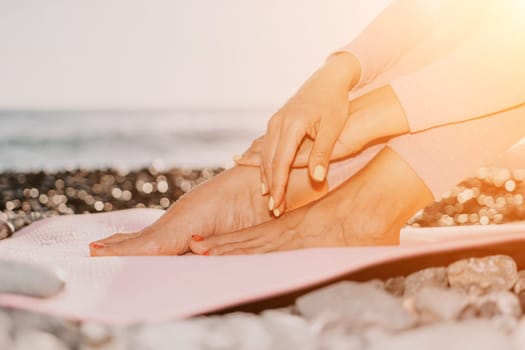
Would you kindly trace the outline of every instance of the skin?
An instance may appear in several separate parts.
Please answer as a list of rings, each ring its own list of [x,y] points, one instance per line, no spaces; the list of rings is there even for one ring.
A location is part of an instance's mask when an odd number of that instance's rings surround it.
[[[117,233],[105,239],[90,243],[91,256],[134,255],[178,255],[188,252],[192,234],[204,238],[217,234],[222,234],[238,230],[272,220],[271,216],[267,209],[267,202],[260,194],[258,168],[238,166],[226,171],[214,178],[194,189],[171,206],[161,218],[150,226],[138,232],[128,233]],[[297,169],[291,172],[286,199],[292,208],[297,208],[323,196],[327,191],[326,183],[311,182],[306,169]]]
[[[336,190],[318,200],[298,209],[285,214],[278,219],[236,232],[222,235],[217,235],[205,240],[191,240],[190,249],[197,254],[215,255],[251,254],[316,247],[321,247],[398,244],[400,229],[413,214],[434,200],[433,195],[416,173],[393,151],[385,147],[362,171],[348,180]]]
[[[214,242],[212,236],[230,237],[229,233],[257,226],[283,214],[286,208],[292,212],[280,222],[294,228],[295,232],[325,232],[327,235],[294,235],[287,244],[279,245],[283,228],[277,223],[270,227],[273,235],[277,235],[275,243],[264,243],[265,251],[296,248],[309,246],[379,244],[393,243],[397,226],[401,227],[415,210],[404,208],[402,219],[391,220],[392,215],[398,217],[401,209],[396,212],[395,206],[385,207],[378,221],[377,213],[355,210],[356,193],[337,189],[341,194],[328,196],[325,201],[314,210],[308,206],[294,210],[321,197],[327,192],[326,171],[321,178],[312,173],[312,165],[321,162],[326,170],[335,146],[335,156],[345,157],[361,149],[370,141],[381,137],[404,132],[408,129],[405,116],[390,86],[377,89],[349,103],[346,91],[356,83],[355,61],[352,55],[342,54],[331,59],[328,64],[313,75],[283,109],[270,120],[268,133],[252,145],[252,151],[245,154],[247,160],[259,158],[258,168],[243,166],[235,167],[196,189],[176,203],[155,223],[139,232],[118,234],[90,244],[91,256],[126,255],[178,255],[189,251],[191,244],[202,242]],[[340,207],[376,224],[374,230],[364,224],[361,228],[342,225],[339,230],[339,237],[344,239],[335,239],[331,222],[337,223],[339,216],[331,217],[334,207]],[[387,182],[384,177],[395,182],[388,174],[394,168],[386,167],[384,175],[377,172],[365,171],[361,179],[370,176],[371,181]],[[361,207],[372,207],[376,197],[360,195]],[[309,168],[291,168],[294,159],[298,163]],[[197,246],[192,248],[196,252],[207,253]],[[407,178],[405,173],[398,181],[405,183]],[[390,157],[383,156],[378,159],[379,164]],[[399,198],[400,193],[391,192],[392,198]],[[390,161],[390,166],[396,167],[396,162]],[[233,234],[234,239],[242,241],[237,235]],[[253,150],[259,147],[257,157]],[[269,200],[265,199],[265,194],[270,194]],[[341,196],[349,196],[345,202]],[[303,227],[300,223],[312,223]],[[274,132],[277,125],[280,132]],[[385,189],[381,194],[390,193]],[[365,191],[374,191],[373,187]],[[360,222],[355,218],[351,222]],[[357,185],[347,185],[352,188]]]
[[[358,61],[352,54],[342,53],[333,56],[309,78],[290,100],[278,111],[271,118],[268,124],[266,133],[262,140],[262,147],[260,167],[261,175],[261,193],[268,196],[268,208],[275,215],[284,212],[286,205],[284,197],[289,170],[298,147],[305,137],[316,140],[312,149],[310,172],[312,179],[321,182],[325,179],[326,169],[321,177],[314,176],[317,164],[327,169],[331,150],[346,120],[349,108],[348,91],[356,85],[360,77],[360,65]]]
[[[258,158],[248,154],[239,160],[239,164],[260,166],[261,172],[261,193],[268,196],[269,209],[276,217],[287,209],[284,196],[290,168],[297,165],[297,154],[302,143],[308,139],[313,141],[306,165],[313,180],[321,182],[325,180],[329,162],[337,158],[346,157],[357,152],[373,141],[383,137],[392,137],[409,131],[409,126],[403,109],[390,85],[378,88],[350,102],[348,98],[348,91],[355,87],[361,75],[359,63],[352,54],[342,53],[331,57],[324,66],[314,73],[298,91],[269,121],[266,133],[259,141],[260,145]]]
[[[383,141],[388,138],[409,132],[409,126],[404,112],[391,86],[387,85],[372,91],[351,101],[347,120],[336,141],[328,160],[333,161],[347,158],[357,153],[376,141]],[[254,141],[248,150],[239,158],[235,160],[237,164],[248,166],[260,166],[263,152],[264,154],[263,141],[264,137],[260,137]],[[292,164],[286,171],[290,172],[290,168],[297,168],[308,167],[315,141],[309,138],[304,138],[298,148]],[[277,171],[273,173],[277,175]]]

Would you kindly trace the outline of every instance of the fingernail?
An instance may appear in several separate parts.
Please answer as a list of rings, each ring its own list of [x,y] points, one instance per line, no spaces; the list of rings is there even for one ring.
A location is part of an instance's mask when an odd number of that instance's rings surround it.
[[[275,217],[279,217],[280,215],[281,214],[279,209],[277,208],[273,210],[273,213]]]
[[[90,245],[94,248],[103,248],[106,246],[102,243],[93,243]]]
[[[236,162],[240,160],[242,157],[241,155],[233,155],[232,158],[232,160]]]
[[[266,194],[266,187],[264,183],[261,183],[261,193],[262,195]]]
[[[320,165],[318,165],[314,168],[314,172],[313,176],[315,180],[320,181],[324,181],[325,176],[326,172],[324,167]]]
[[[205,252],[201,255],[208,256],[210,255],[210,250],[209,250]]]
[[[204,240],[204,237],[203,237],[199,235],[192,235],[192,239],[195,241],[199,242]]]
[[[274,201],[273,196],[270,196],[268,204],[269,208],[269,209],[271,212],[274,208],[274,203],[275,205]]]

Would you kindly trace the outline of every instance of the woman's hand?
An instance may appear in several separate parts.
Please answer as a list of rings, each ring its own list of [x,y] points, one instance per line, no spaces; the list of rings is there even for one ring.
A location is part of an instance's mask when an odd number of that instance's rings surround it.
[[[336,141],[330,157],[330,161],[346,158],[361,151],[370,143],[404,133],[409,132],[409,126],[404,111],[399,103],[395,94],[391,87],[387,85],[372,91],[350,102],[348,119]],[[248,150],[236,161],[238,165],[255,166],[260,166],[263,149],[263,136],[254,141]],[[291,167],[298,168],[307,167],[314,142],[305,138],[300,145]]]
[[[288,179],[289,172],[299,146],[306,136],[314,141],[309,158],[309,174],[316,181],[321,182],[325,180],[326,172],[333,148],[346,121],[349,107],[348,92],[360,79],[360,64],[352,54],[342,53],[331,57],[299,90],[271,119],[268,124],[267,131],[261,142],[262,146],[260,167],[261,171],[261,194],[269,194],[269,209],[277,216],[284,212],[284,195]]]

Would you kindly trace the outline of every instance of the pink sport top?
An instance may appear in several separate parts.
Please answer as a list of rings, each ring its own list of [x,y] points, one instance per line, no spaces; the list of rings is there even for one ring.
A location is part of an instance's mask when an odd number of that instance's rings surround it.
[[[397,0],[382,13],[353,41],[338,52],[345,51],[354,54],[361,64],[362,74],[358,85],[350,94],[351,99],[380,86],[391,84],[405,111],[411,133],[391,140],[388,145],[402,156],[426,183],[437,198],[452,185],[470,174],[479,165],[487,163],[525,136],[525,109],[521,105],[525,100],[525,46],[525,2],[520,0],[478,0],[474,9],[471,2],[452,0]]]

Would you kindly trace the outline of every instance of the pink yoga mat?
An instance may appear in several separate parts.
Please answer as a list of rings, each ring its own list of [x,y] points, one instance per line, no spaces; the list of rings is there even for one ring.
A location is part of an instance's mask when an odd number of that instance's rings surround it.
[[[251,256],[210,257],[189,255],[174,257],[129,257],[89,258],[88,243],[112,233],[137,230],[158,218],[163,211],[151,209],[134,209],[111,213],[57,217],[38,222],[18,232],[11,238],[0,242],[0,257],[60,267],[67,273],[67,288],[59,294],[46,300],[15,295],[0,295],[0,305],[42,312],[72,319],[124,324],[146,321],[151,322],[179,319],[298,291],[346,276],[358,274],[368,269],[369,273],[387,273],[390,267],[400,266],[400,270],[414,269],[422,263],[429,266],[440,263],[439,254],[461,250],[466,254],[479,248],[495,254],[501,246],[517,252],[517,242],[524,241],[525,223],[490,226],[453,227],[432,229],[406,228],[402,233],[402,244],[395,247],[368,247],[311,249]],[[402,261],[413,258],[420,259],[407,263]]]

